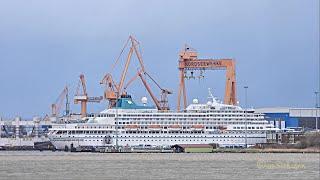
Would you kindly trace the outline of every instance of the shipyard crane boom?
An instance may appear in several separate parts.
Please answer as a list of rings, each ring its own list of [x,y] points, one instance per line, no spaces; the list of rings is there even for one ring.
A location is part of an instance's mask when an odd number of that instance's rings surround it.
[[[127,94],[127,92],[126,91],[130,84],[131,85],[139,76],[139,70],[138,73],[130,79],[124,87],[123,90],[123,94]]]
[[[77,104],[80,102],[81,104],[81,117],[85,117],[87,114],[87,102],[89,102],[100,103],[103,98],[102,96],[96,97],[88,97],[86,86],[86,83],[85,78],[83,74],[81,74],[80,77],[80,79],[76,94],[74,97],[74,103]],[[82,95],[80,92],[80,83],[82,87]]]
[[[121,96],[120,95],[124,82],[128,69],[131,59],[133,52],[133,47],[130,47],[130,48],[127,58],[126,62],[125,67],[122,73],[120,82],[118,88],[118,92],[117,96]]]
[[[139,41],[138,41],[132,36],[128,37],[131,39],[132,46],[134,49],[136,55],[139,61],[141,68],[142,71],[145,72],[145,69],[143,61],[141,54],[138,49]]]
[[[138,75],[140,78],[143,84],[150,95],[155,104],[157,108],[157,109],[161,110],[162,109],[160,104],[156,97],[155,96],[152,92],[150,86],[148,85],[141,72],[139,70]]]
[[[66,114],[70,113],[69,112],[68,99],[68,86],[65,86],[65,87],[58,97],[54,104],[51,105],[52,117],[56,117],[59,116],[61,108],[65,99],[67,100],[66,105]]]
[[[232,59],[198,59],[198,55],[196,51],[191,48],[186,46],[184,50],[180,52],[179,57],[179,88],[178,95],[177,110],[180,111],[180,105],[181,97],[183,94],[184,108],[186,108],[187,104],[187,99],[186,94],[185,83],[184,79],[186,78],[187,71],[191,71],[191,75],[193,78],[193,71],[198,70],[202,71],[205,70],[215,70],[226,69],[226,83],[224,101],[225,104],[234,105],[237,103],[236,94],[236,84],[235,65],[235,61]],[[204,76],[201,74],[202,78]]]
[[[129,37],[126,43],[122,49],[120,54],[115,63],[113,64],[112,69],[112,71],[117,64],[121,56],[124,51],[129,45],[130,43],[130,47],[129,52],[126,59],[125,66],[121,74],[119,83],[115,83],[110,73],[106,74],[102,80],[101,80],[100,84],[106,84],[105,96],[104,96],[109,102],[109,108],[114,107],[116,103],[116,101],[121,95],[126,93],[126,89],[131,82],[130,81],[134,81],[138,76],[129,81],[127,85],[124,84],[127,74],[133,53],[135,54],[139,62],[140,66],[142,72],[145,72],[145,69],[141,54],[138,47],[139,43],[133,36],[129,36]]]
[[[132,45],[132,46],[139,61],[141,67],[141,71],[138,71],[138,74],[146,88],[153,100],[159,110],[169,110],[168,100],[167,96],[170,94],[172,94],[172,91],[165,89],[162,88],[147,72],[144,66],[143,60],[141,54],[138,49],[139,42],[132,36],[128,37],[130,38]],[[152,92],[150,88],[147,84],[145,80],[142,75],[142,73],[148,76],[156,85],[161,91],[161,98],[160,102],[156,99]],[[130,81],[133,81],[137,78],[133,77],[132,80],[129,81],[129,83],[131,83]],[[127,86],[126,87],[127,89]]]
[[[157,108],[157,109],[162,110],[169,110],[168,102],[167,97],[168,94],[172,94],[173,93],[169,90],[161,88],[161,86],[146,72],[141,71],[143,70],[138,70],[137,74],[131,79],[128,82],[124,87],[124,91],[123,94],[127,94],[126,90],[129,85],[139,77],[140,77],[141,81],[151,97]],[[145,75],[149,77],[156,85],[161,91],[161,100],[159,101],[153,93],[145,78],[142,76]]]
[[[145,72],[145,69],[141,54],[139,53],[137,45],[138,47],[139,43],[133,36],[129,36],[129,41],[131,42],[131,46],[128,54],[127,57],[124,69],[122,73],[119,85],[117,86],[118,88],[118,92],[117,96],[119,97],[122,93],[123,95],[123,87],[124,83],[131,60],[133,52],[135,53],[136,57],[137,57],[140,64],[140,69],[141,67],[142,72]]]
[[[158,101],[160,105],[161,108],[158,110],[170,110],[168,103],[168,95],[172,94],[173,92],[167,89],[163,89],[147,72],[144,72],[144,74],[148,76],[156,85],[161,91],[161,97],[160,101]]]

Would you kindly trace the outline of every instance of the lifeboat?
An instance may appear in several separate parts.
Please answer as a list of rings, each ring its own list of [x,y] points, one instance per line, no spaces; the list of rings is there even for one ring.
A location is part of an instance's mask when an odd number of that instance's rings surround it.
[[[155,129],[160,129],[162,127],[159,125],[149,125],[148,128]]]
[[[180,125],[170,125],[169,128],[180,128]]]
[[[192,125],[191,128],[192,131],[202,131],[204,129],[204,125],[203,125],[197,124],[199,125]]]
[[[125,127],[126,129],[135,130],[139,128],[139,126],[137,125],[125,125]]]
[[[171,130],[180,130],[181,128],[181,126],[176,124],[177,125],[169,125],[168,129]]]
[[[204,127],[204,125],[192,125],[191,127],[195,129],[203,129]]]
[[[161,130],[161,126],[159,125],[149,125],[148,128],[150,130]]]
[[[228,129],[226,128],[228,127],[223,126],[218,126],[218,129],[223,131]]]

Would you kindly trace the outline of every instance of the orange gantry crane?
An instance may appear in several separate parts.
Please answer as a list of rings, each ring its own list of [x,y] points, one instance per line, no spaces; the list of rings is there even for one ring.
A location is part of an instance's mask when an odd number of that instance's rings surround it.
[[[194,71],[200,71],[201,78],[203,77],[202,72],[205,70],[215,70],[226,69],[226,83],[224,101],[225,104],[235,105],[237,103],[236,94],[236,84],[235,65],[235,61],[232,59],[198,59],[198,55],[195,50],[187,46],[185,46],[184,50],[180,52],[179,57],[179,86],[177,106],[177,110],[180,111],[181,100],[181,96],[183,96],[183,107],[186,108],[187,104],[187,98],[185,84],[185,78],[187,78],[187,72],[191,70],[191,77],[193,77]]]
[[[64,100],[66,100],[66,115],[70,114],[69,113],[69,109],[68,94],[68,86],[65,86],[65,87],[58,97],[54,104],[51,105],[52,117],[56,117],[60,115],[60,113]]]
[[[140,51],[139,50],[139,42],[132,36],[130,36],[127,41],[120,54],[114,65],[112,67],[112,71],[118,62],[120,57],[124,51],[126,47],[130,44],[130,48],[128,54],[126,58],[125,66],[121,74],[119,84],[115,83],[110,73],[106,74],[102,80],[101,80],[100,84],[106,84],[106,89],[104,95],[105,99],[109,100],[109,108],[115,107],[117,99],[123,95],[127,93],[126,91],[129,85],[139,77],[159,110],[167,110],[169,109],[167,97],[168,94],[172,94],[172,92],[166,89],[161,88],[157,82],[146,72]],[[133,53],[135,53],[139,62],[140,66],[140,70],[138,70],[137,74],[131,79],[129,81],[126,85],[124,84],[127,74]],[[143,76],[144,75],[148,76],[161,90],[161,99],[160,101],[156,98],[146,80]]]
[[[85,78],[83,74],[81,74],[78,86],[77,91],[74,97],[74,103],[77,104],[80,102],[81,104],[81,117],[85,117],[87,114],[87,102],[89,102],[100,103],[103,98],[102,96],[96,97],[89,97],[87,93],[86,84]],[[82,86],[82,93],[80,93],[80,86]]]

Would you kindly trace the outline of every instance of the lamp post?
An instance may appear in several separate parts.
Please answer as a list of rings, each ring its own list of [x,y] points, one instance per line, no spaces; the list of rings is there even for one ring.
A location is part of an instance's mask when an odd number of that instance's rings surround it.
[[[316,124],[315,122],[316,126],[316,131],[318,131],[318,106],[319,108],[318,103],[318,96],[319,92],[318,91],[314,92],[315,94],[315,106],[316,110],[315,108],[316,112],[316,116],[315,118]]]
[[[246,144],[248,144],[247,139],[247,92],[248,86],[244,86],[245,92],[245,147],[246,149],[248,145]]]
[[[118,129],[119,127],[118,122],[119,124],[118,119],[118,108],[116,105],[116,115],[115,116],[116,124],[115,129],[116,127],[116,152],[119,152],[118,137]]]

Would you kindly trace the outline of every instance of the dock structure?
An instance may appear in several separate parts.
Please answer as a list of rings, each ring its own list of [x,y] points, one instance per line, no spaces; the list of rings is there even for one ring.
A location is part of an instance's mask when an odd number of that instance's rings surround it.
[[[41,142],[48,141],[47,135],[48,129],[49,128],[51,127],[52,123],[49,119],[45,119],[43,120],[42,121],[40,117],[35,117],[31,120],[24,120],[20,117],[16,117],[16,118],[8,120],[4,120],[3,118],[0,118],[0,147],[3,149],[29,149],[34,147],[34,143],[37,142]]]
[[[218,147],[218,145],[216,144],[177,144],[170,147],[175,150],[173,151],[179,153],[181,152],[190,153],[205,153],[214,152],[212,151]]]

